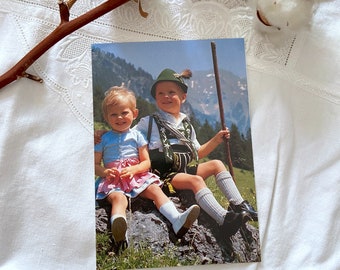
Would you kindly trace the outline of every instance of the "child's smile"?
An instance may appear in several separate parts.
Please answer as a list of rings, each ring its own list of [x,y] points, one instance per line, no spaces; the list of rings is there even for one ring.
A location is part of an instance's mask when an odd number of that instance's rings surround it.
[[[186,95],[179,86],[178,84],[170,81],[164,81],[157,83],[156,87],[155,96],[155,97],[157,105],[161,110],[171,114],[176,117],[178,117],[180,112],[181,104],[185,101]]]
[[[131,125],[133,120],[136,118],[138,110],[132,110],[127,102],[123,102],[123,104],[118,104],[110,106],[109,105],[108,112],[108,122],[112,129],[117,132],[124,132],[128,131]]]

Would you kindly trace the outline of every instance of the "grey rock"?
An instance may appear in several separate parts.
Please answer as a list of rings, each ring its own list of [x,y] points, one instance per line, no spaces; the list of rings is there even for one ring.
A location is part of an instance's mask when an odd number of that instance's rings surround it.
[[[258,229],[246,223],[236,234],[229,238],[225,236],[216,223],[202,210],[198,219],[181,240],[177,238],[172,229],[170,222],[159,212],[151,201],[137,198],[132,204],[132,207],[127,213],[129,243],[137,249],[143,244],[151,248],[155,254],[163,254],[165,249],[172,249],[180,259],[192,261],[196,264],[211,264],[237,262],[255,262],[260,261],[260,246]],[[97,233],[110,233],[109,217],[110,207],[106,206],[96,209],[96,229]],[[194,203],[194,196],[186,191],[184,192],[176,193],[176,197],[170,197],[180,211],[185,209]]]

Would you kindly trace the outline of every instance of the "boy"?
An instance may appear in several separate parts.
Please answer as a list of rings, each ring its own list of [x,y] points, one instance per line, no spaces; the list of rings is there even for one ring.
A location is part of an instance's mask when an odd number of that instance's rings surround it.
[[[159,174],[162,180],[179,190],[184,189],[192,190],[198,205],[219,224],[228,236],[235,234],[242,224],[251,219],[257,221],[257,213],[249,203],[243,199],[236,186],[230,174],[220,160],[212,160],[202,163],[198,163],[198,159],[205,157],[211,152],[222,142],[224,138],[229,138],[230,134],[228,129],[219,131],[214,137],[204,144],[200,145],[196,137],[196,133],[185,114],[181,112],[181,105],[185,102],[188,88],[184,82],[183,78],[190,78],[192,74],[190,70],[186,70],[180,74],[170,69],[164,69],[159,75],[151,89],[151,94],[155,99],[159,111],[151,116],[143,117],[136,127],[140,131],[147,137],[152,169]],[[217,202],[212,193],[207,187],[204,180],[214,174],[218,186],[226,197],[230,203],[230,211],[226,210]]]

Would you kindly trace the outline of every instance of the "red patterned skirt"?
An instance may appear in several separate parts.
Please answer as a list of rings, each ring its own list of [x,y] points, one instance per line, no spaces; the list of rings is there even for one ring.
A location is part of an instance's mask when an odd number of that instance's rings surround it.
[[[162,185],[162,183],[158,176],[150,172],[145,172],[138,174],[134,175],[131,179],[125,178],[124,179],[119,176],[113,177],[104,177],[106,178],[99,177],[96,181],[96,199],[104,199],[109,194],[113,191],[118,191],[122,192],[127,196],[133,198],[137,196],[146,189],[149,185],[154,183],[160,186]],[[138,164],[140,162],[138,158],[127,158],[129,159],[120,160],[116,161],[106,164],[106,168],[116,168],[119,172],[124,168]]]

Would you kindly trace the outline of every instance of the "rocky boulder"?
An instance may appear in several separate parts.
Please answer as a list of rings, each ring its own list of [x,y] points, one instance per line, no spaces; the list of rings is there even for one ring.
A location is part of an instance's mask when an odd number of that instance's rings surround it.
[[[260,246],[258,229],[246,223],[233,237],[226,237],[215,222],[202,209],[198,219],[182,239],[177,239],[171,227],[170,223],[156,208],[151,201],[138,198],[133,201],[131,209],[127,212],[129,242],[133,244],[137,250],[139,247],[139,243],[143,243],[150,247],[155,254],[159,254],[164,253],[165,249],[170,249],[174,251],[179,258],[195,262],[195,264],[210,264],[240,262],[255,262],[260,261]],[[96,210],[96,227],[97,233],[110,233],[109,218],[110,206],[104,206]],[[179,210],[183,210],[195,203],[193,194],[189,191],[181,191],[170,197]]]

